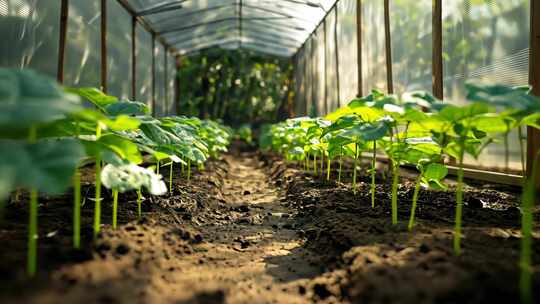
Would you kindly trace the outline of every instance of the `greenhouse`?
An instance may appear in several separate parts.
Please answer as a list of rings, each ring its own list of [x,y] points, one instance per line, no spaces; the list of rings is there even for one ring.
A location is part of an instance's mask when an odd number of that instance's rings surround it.
[[[0,245],[0,303],[537,303],[540,299],[540,0],[0,0]]]

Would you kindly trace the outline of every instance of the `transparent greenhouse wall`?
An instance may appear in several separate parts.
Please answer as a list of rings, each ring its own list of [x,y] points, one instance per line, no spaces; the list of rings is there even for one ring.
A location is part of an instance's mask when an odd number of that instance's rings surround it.
[[[322,75],[319,73],[320,69],[319,54],[319,50],[324,48],[323,40],[316,34],[312,36],[311,43],[312,47],[310,55],[311,66],[312,88],[312,109],[311,113],[315,116],[319,116],[324,114],[323,110],[321,106],[321,100],[324,100],[324,95],[320,95],[320,87],[324,85],[324,74]]]
[[[136,26],[136,56],[137,60],[136,67],[136,100],[143,102],[150,106],[152,99],[152,37],[150,33],[145,30],[142,26]]]
[[[108,88],[107,93],[114,96],[124,99],[128,99],[131,95],[131,15],[121,6],[115,1],[109,1],[107,7],[107,80]]]
[[[336,55],[336,48],[334,32],[336,24],[335,25],[336,20],[334,11],[332,10],[327,16],[325,20],[326,28],[326,75],[327,79],[326,84],[326,94],[328,107],[328,111],[331,112],[335,110],[339,107],[338,92],[337,72]]]
[[[432,80],[432,0],[417,0],[413,1],[395,0],[390,2],[390,21],[392,56],[393,84],[395,94],[401,94],[407,91],[422,90],[431,92],[433,87]]]
[[[364,95],[368,94],[372,89],[378,89],[387,92],[385,45],[384,20],[384,2],[380,0],[362,0],[362,77],[363,79],[362,88]],[[411,3],[415,1],[407,1]]]
[[[84,0],[71,0],[68,14],[67,35],[65,57],[64,84],[68,86],[81,87],[101,87],[100,63],[101,63],[99,48],[101,44],[100,36],[101,30],[100,22],[101,18],[100,3]]]
[[[357,51],[357,32],[356,19],[357,0],[342,0],[337,3],[338,17],[338,46],[337,48],[339,56],[340,95],[340,104],[343,106],[356,97],[358,90]]]
[[[444,71],[444,90],[445,100],[453,103],[464,104],[464,86],[467,81],[474,81],[488,83],[499,83],[509,85],[524,85],[528,84],[530,9],[528,0],[483,1],[458,0],[444,0],[443,5],[443,49]],[[503,143],[495,145],[490,144],[478,160],[466,159],[467,164],[491,168],[505,169],[505,151]],[[521,170],[519,143],[516,132],[510,134],[508,146],[510,154],[509,167],[515,170]]]
[[[60,9],[60,1],[11,0],[0,0],[0,35],[2,42],[0,45],[0,66],[5,67],[31,68],[55,78],[57,73]]]

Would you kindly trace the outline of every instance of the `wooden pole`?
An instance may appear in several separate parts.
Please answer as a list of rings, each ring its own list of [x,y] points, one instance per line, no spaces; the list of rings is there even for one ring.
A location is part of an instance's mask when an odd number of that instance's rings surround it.
[[[168,50],[165,46],[164,57],[164,74],[165,82],[164,80],[165,86],[165,94],[164,98],[165,110],[165,114],[168,115],[169,113],[169,91],[168,72]]]
[[[101,0],[101,88],[103,92],[107,93],[107,35],[107,0]]]
[[[177,54],[176,59],[176,63],[175,84],[175,99],[174,97],[175,103],[175,113],[180,116],[180,111],[181,93],[180,89],[181,81],[180,83],[181,60],[181,56]]]
[[[386,58],[387,82],[387,89],[389,94],[394,94],[393,81],[392,60],[391,43],[390,22],[389,9],[390,11],[389,4],[389,0],[384,0],[384,22],[385,38],[385,42],[386,52],[385,50]]]
[[[444,95],[443,86],[443,69],[442,46],[442,0],[433,0],[432,29],[432,75],[433,95],[438,99],[442,100]]]
[[[64,80],[64,72],[65,56],[66,44],[67,28],[69,9],[69,4],[68,0],[62,0],[61,5],[60,27],[59,40],[58,62],[57,69],[57,79],[60,84],[62,84]]]
[[[532,93],[536,96],[540,96],[540,0],[530,0],[530,10],[531,14],[530,19],[531,24],[530,28],[531,30],[530,35],[529,82],[532,87]],[[527,176],[532,176],[532,168],[534,159],[540,150],[540,130],[530,127],[527,130]],[[540,181],[538,181],[537,187],[540,191]],[[537,202],[540,203],[540,197]]]
[[[330,113],[330,107],[328,101],[328,90],[327,85],[328,81],[328,77],[327,72],[328,74],[327,55],[327,33],[326,20],[324,20],[323,23],[323,27],[324,37],[323,42],[324,40],[324,63],[325,67],[324,72],[324,101],[326,114]]]
[[[152,78],[152,91],[151,108],[151,112],[152,116],[155,116],[156,112],[155,106],[156,102],[156,74],[155,49],[156,36],[153,32],[152,35],[152,64],[151,68]]]
[[[357,89],[357,97],[363,97],[363,89],[362,84],[363,86],[362,69],[362,0],[357,0],[356,18],[357,32]]]
[[[137,98],[137,71],[136,69],[137,67],[136,60],[137,62],[136,47],[137,38],[136,34],[137,18],[134,16],[132,16],[132,30],[131,34],[132,42],[132,56],[131,60],[132,66],[132,90],[131,94],[132,96],[132,100],[136,100]]]
[[[334,31],[335,54],[335,58],[336,64],[335,63],[336,72],[336,76],[337,96],[337,103],[338,109],[341,105],[340,83],[339,64],[339,52],[338,31],[338,7],[336,4],[334,7],[335,16]]]

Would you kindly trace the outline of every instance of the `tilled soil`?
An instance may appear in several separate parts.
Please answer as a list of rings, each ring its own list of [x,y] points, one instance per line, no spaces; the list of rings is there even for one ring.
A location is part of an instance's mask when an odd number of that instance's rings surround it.
[[[463,255],[455,258],[451,249],[454,205],[454,192],[421,191],[417,213],[418,222],[411,233],[406,228],[413,185],[404,177],[399,190],[400,206],[400,225],[390,225],[390,190],[385,178],[378,176],[376,207],[372,208],[368,181],[362,179],[354,196],[349,182],[325,181],[324,177],[304,173],[294,165],[283,162],[280,158],[251,151],[235,150],[219,160],[212,161],[189,181],[176,168],[173,193],[160,197],[148,197],[143,204],[143,218],[137,219],[134,193],[120,195],[119,229],[112,230],[109,203],[103,211],[103,231],[95,241],[91,232],[93,203],[87,198],[83,211],[83,249],[71,249],[71,195],[40,198],[39,276],[29,281],[24,274],[26,239],[27,198],[25,194],[6,208],[0,227],[0,303],[489,303],[517,303],[520,211],[517,207],[519,197],[514,193],[497,191],[498,186],[468,187],[465,197]],[[540,287],[539,243],[535,241],[535,286]],[[92,198],[91,177],[82,194]]]

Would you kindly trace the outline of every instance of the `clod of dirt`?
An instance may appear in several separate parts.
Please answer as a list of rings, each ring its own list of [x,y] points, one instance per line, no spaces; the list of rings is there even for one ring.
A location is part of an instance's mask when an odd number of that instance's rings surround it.
[[[328,289],[325,284],[322,284],[318,283],[313,286],[313,290],[316,296],[323,300],[331,296],[331,292]]]
[[[480,199],[473,197],[472,197],[467,200],[467,207],[473,209],[481,209],[484,207],[484,203]]]
[[[250,191],[246,190],[242,193],[245,195],[249,195],[252,193]]]
[[[128,254],[130,250],[129,246],[128,246],[125,244],[121,244],[116,247],[116,252],[117,254],[122,256]]]

